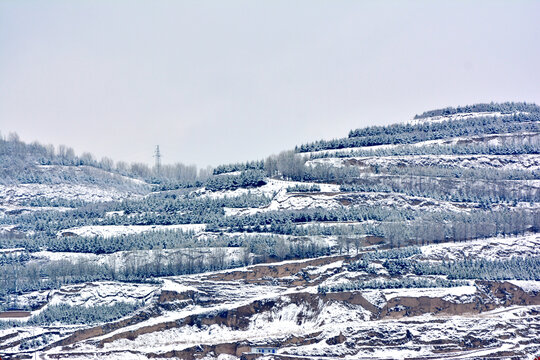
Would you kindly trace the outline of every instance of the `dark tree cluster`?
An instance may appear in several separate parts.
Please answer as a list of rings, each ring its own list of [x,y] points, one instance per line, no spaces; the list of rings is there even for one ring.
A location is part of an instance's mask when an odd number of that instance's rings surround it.
[[[368,289],[390,289],[413,288],[437,288],[444,287],[446,288],[467,285],[468,283],[464,281],[453,281],[439,278],[434,280],[430,279],[416,278],[403,278],[399,279],[358,281],[345,282],[329,286],[318,286],[318,292],[323,294],[331,292],[344,292]]]
[[[239,163],[220,165],[213,169],[213,175],[217,175],[227,173],[243,171],[250,170],[264,170],[264,161],[260,160],[258,161],[252,161],[243,163]]]
[[[83,305],[73,306],[65,304],[53,305],[47,306],[47,308],[24,322],[0,322],[0,328],[9,328],[21,326],[48,326],[57,324],[68,325],[83,324],[87,325],[115,321],[132,313],[142,306],[138,303],[132,303],[118,302],[113,305],[97,305],[88,307]],[[42,345],[42,341],[38,342],[29,342],[21,345],[21,349],[34,348]]]
[[[507,133],[526,132],[535,132],[539,131],[540,112],[520,113],[505,117],[486,116],[456,121],[447,121],[417,124],[396,124],[388,126],[374,126],[351,131],[348,138],[328,140],[322,140],[302,145],[296,148],[298,153],[335,149],[391,144],[395,145],[416,143],[424,141],[445,139],[466,136]]]
[[[212,191],[229,190],[234,190],[240,188],[254,188],[266,184],[266,175],[264,171],[260,170],[247,170],[242,172],[238,175],[229,175],[225,174],[221,175],[216,175],[209,178],[205,184],[205,188]]]
[[[411,266],[415,273],[421,275],[444,275],[451,279],[470,279],[493,280],[529,280],[540,281],[540,257],[513,257],[509,259],[499,260],[477,259],[468,259],[456,261],[437,263],[418,262]]]
[[[414,119],[420,119],[429,117],[451,115],[464,113],[481,112],[500,112],[504,114],[509,114],[515,112],[540,112],[540,107],[534,103],[518,102],[492,103],[485,103],[455,107],[449,107],[442,109],[427,111],[420,115],[416,115]]]
[[[321,190],[320,186],[316,184],[312,185],[306,185],[298,184],[298,185],[287,187],[286,191],[290,193],[293,192],[304,192],[308,193],[315,192],[320,192]]]

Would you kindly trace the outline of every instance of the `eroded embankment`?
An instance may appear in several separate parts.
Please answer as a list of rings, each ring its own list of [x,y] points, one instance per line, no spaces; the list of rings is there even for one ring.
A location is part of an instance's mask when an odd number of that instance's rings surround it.
[[[298,293],[283,295],[273,299],[258,300],[235,308],[192,315],[178,320],[141,327],[131,331],[121,332],[109,337],[102,338],[99,342],[99,347],[120,339],[135,340],[142,335],[187,326],[200,329],[215,325],[228,328],[232,331],[247,331],[253,320],[253,316],[278,311],[289,304],[301,304],[305,309],[302,314],[309,314],[309,318],[300,316],[296,319],[298,323],[309,321],[316,323],[321,310],[324,306],[334,302],[359,305],[371,313],[371,320],[377,320],[403,318],[426,314],[443,315],[473,315],[502,307],[534,305],[540,305],[540,297],[538,293],[527,293],[515,285],[507,282],[477,281],[477,292],[465,302],[457,302],[451,298],[422,296],[418,297],[395,297],[389,300],[383,308],[379,309],[364,298],[360,292],[345,292],[321,294],[313,293]],[[216,344],[204,344],[162,353],[145,353],[149,357],[166,357],[188,359],[195,359],[210,353],[223,353],[237,356],[246,351],[249,339],[241,341]],[[281,347],[320,341],[318,328],[311,333],[296,335],[286,334],[273,345]],[[391,343],[398,344],[394,338]]]

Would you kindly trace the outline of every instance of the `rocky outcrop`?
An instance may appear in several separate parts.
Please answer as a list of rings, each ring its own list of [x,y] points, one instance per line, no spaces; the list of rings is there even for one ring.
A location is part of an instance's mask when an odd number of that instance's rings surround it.
[[[232,271],[210,275],[207,278],[214,281],[228,281],[241,280],[246,282],[257,283],[267,282],[269,278],[277,279],[290,276],[299,272],[305,268],[313,266],[323,266],[340,260],[351,259],[349,256],[328,256],[305,261],[271,265],[257,265],[250,268],[249,271]]]
[[[457,302],[437,297],[419,296],[421,297],[398,297],[390,299],[381,311],[380,317],[400,318],[407,316],[415,316],[428,313],[435,314],[455,315],[468,314],[476,314],[487,311],[493,310],[500,307],[506,307],[514,305],[540,305],[540,294],[529,294],[517,286],[508,282],[478,281],[476,283],[478,290],[474,297],[466,302]]]

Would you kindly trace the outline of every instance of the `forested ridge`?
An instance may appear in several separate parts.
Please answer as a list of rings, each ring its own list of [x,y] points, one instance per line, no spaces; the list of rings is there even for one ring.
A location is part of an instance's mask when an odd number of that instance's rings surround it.
[[[346,282],[339,286],[319,287],[321,293],[370,289],[461,286],[474,279],[497,280],[511,279],[534,280],[538,269],[538,258],[517,258],[503,261],[471,260],[432,264],[414,260],[423,245],[525,235],[540,232],[540,187],[539,134],[540,108],[532,103],[477,104],[431,111],[415,117],[426,121],[352,130],[346,138],[318,141],[259,160],[221,165],[213,169],[199,169],[181,164],[165,165],[158,169],[142,164],[115,163],[107,157],[97,161],[91,154],[76,155],[71,148],[24,143],[14,134],[0,138],[0,294],[7,308],[17,308],[15,299],[28,292],[50,290],[91,281],[154,282],[161,277],[221,270],[259,263],[334,255],[362,257],[345,265],[348,271],[378,275],[382,268],[389,278]],[[123,194],[120,199],[96,200],[91,197],[64,196],[61,185],[80,186],[73,191],[96,191],[109,188]],[[80,309],[58,307],[33,320],[43,325],[76,313],[84,321],[93,321],[92,314]],[[120,305],[116,308],[97,308],[96,321],[109,321],[102,313],[111,310],[113,319],[136,310],[135,306]],[[481,113],[456,120],[444,119],[432,123],[428,117]],[[91,231],[113,228],[108,236]],[[348,149],[374,145],[390,145],[372,149]],[[447,142],[421,144],[429,140],[443,140]],[[193,228],[171,228],[180,225],[198,226]],[[420,280],[410,276],[430,276]],[[35,192],[24,195],[27,187]],[[144,226],[150,229],[132,233]]]
[[[309,152],[333,149],[381,145],[399,145],[408,144],[431,140],[438,140],[457,137],[492,134],[497,134],[533,131],[539,131],[540,108],[535,105],[526,108],[531,112],[517,112],[507,116],[483,116],[460,120],[448,120],[440,122],[428,122],[417,124],[406,123],[387,126],[374,126],[350,131],[347,138],[328,140],[322,140],[296,147],[296,152]]]

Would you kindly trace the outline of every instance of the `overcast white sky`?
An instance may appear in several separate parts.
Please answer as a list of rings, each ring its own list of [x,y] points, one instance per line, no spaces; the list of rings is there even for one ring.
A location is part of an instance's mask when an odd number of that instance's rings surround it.
[[[492,101],[523,101],[540,103],[540,1],[299,1],[224,1],[104,1],[46,1],[2,0],[0,4],[0,133],[17,132],[23,140],[72,146],[79,154],[84,151],[118,160],[151,163],[154,145],[160,144],[165,163],[180,162],[202,166],[258,159],[305,142],[346,136],[349,129],[408,120],[417,113],[436,108]]]

